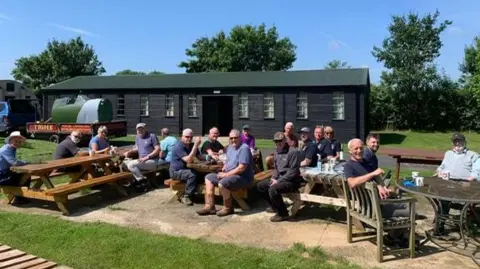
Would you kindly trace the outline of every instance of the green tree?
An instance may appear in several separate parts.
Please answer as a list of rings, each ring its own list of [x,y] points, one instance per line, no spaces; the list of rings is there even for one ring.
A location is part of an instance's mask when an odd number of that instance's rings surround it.
[[[426,118],[435,122],[432,118],[436,116],[441,117],[442,115],[431,98],[438,95],[441,91],[437,87],[453,86],[448,78],[439,74],[434,62],[439,55],[442,43],[439,35],[453,22],[446,20],[440,23],[437,22],[440,14],[437,10],[433,15],[429,13],[423,17],[411,12],[405,16],[392,16],[392,23],[388,26],[389,36],[383,40],[382,47],[374,47],[372,53],[378,62],[382,62],[388,70],[382,73],[382,82],[387,87],[392,89],[393,111],[392,119],[396,127],[403,129],[426,129]]]
[[[147,74],[150,75],[164,75],[165,73],[159,71],[153,70],[155,71],[151,71],[150,73]]]
[[[332,60],[327,63],[324,68],[327,69],[340,69],[351,68],[351,66],[349,66],[347,62],[343,62],[339,60]]]
[[[122,70],[114,74],[118,76],[123,75],[148,75],[144,72],[139,71],[135,71],[128,69],[124,69],[126,70]]]
[[[105,69],[99,60],[92,46],[87,44],[79,37],[66,42],[54,40],[47,43],[47,47],[44,51],[37,55],[33,55],[26,57],[21,57],[15,61],[15,67],[12,71],[12,75],[15,79],[23,82],[26,86],[35,91],[47,86],[78,76],[85,76],[100,75],[105,73]]]
[[[206,72],[219,71],[223,72],[246,71],[263,71],[286,70],[292,67],[296,57],[295,51],[296,47],[288,38],[280,38],[276,27],[267,29],[264,23],[258,26],[247,25],[243,26],[236,26],[230,31],[229,35],[222,31],[210,38],[206,37],[198,39],[192,44],[191,48],[186,49],[186,54],[190,59],[180,62],[179,67],[185,68],[187,73]]]

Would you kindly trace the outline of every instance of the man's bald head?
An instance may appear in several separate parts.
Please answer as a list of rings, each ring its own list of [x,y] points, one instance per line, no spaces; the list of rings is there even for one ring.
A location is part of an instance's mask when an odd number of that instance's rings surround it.
[[[209,130],[209,139],[213,141],[217,139],[219,135],[219,131],[217,127],[214,127]]]
[[[293,133],[294,126],[292,122],[288,122],[285,124],[284,131],[289,134]]]
[[[348,143],[348,147],[350,155],[352,160],[356,161],[360,161],[363,157],[363,145],[364,145],[362,140],[357,138],[353,138],[355,139],[351,139]]]

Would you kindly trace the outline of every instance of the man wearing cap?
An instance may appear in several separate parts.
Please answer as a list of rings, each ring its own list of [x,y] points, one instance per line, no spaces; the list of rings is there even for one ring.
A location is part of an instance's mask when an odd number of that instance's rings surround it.
[[[251,129],[249,125],[247,124],[243,126],[242,131],[243,129],[241,136],[240,135],[240,140],[242,143],[247,145],[250,149],[254,149],[256,148],[256,144],[254,136],[250,134]]]
[[[477,153],[468,149],[467,146],[466,140],[464,135],[460,133],[454,133],[451,140],[452,142],[452,149],[447,151],[441,164],[436,171],[438,176],[442,177],[445,173],[449,173],[450,178],[458,179],[471,180],[475,179],[475,177],[472,173],[472,167],[474,163],[477,159],[479,157]]]
[[[20,186],[22,174],[16,173],[11,171],[10,168],[13,166],[19,166],[27,164],[27,161],[18,160],[16,156],[17,150],[20,146],[26,139],[21,135],[19,131],[13,131],[6,139],[5,144],[0,149],[0,185],[15,186]],[[25,198],[17,196],[15,199],[16,203],[24,202],[28,201]],[[24,186],[29,186],[30,181],[24,182]]]
[[[276,146],[276,150],[274,154],[274,168],[272,178],[261,181],[257,185],[257,189],[263,198],[268,202],[270,206],[267,210],[268,213],[277,213],[269,219],[273,222],[277,222],[285,220],[288,218],[288,213],[287,208],[283,200],[282,194],[292,192],[298,189],[302,180],[299,169],[300,163],[299,151],[295,148],[288,145],[287,140],[284,133],[278,132],[274,134],[273,140],[274,140]]]
[[[181,139],[172,147],[172,159],[170,163],[169,173],[171,178],[179,180],[186,183],[185,190],[185,195],[179,200],[184,204],[188,206],[193,205],[192,198],[194,196],[196,189],[196,173],[191,169],[187,168],[187,163],[192,163],[195,158],[203,160],[205,159],[200,153],[198,148],[201,143],[201,138],[198,136],[192,144],[193,136],[193,130],[186,128],[188,129],[183,130]]]
[[[307,127],[303,127],[299,132],[301,140],[302,141],[304,146],[301,150],[301,154],[300,159],[301,161],[300,166],[303,167],[316,167],[317,165],[318,158],[317,153],[317,148],[315,144],[310,137],[310,129]]]
[[[240,141],[240,131],[234,129],[229,132],[230,145],[226,149],[227,160],[223,167],[221,172],[217,173],[210,173],[205,176],[205,187],[206,191],[205,198],[205,204],[204,208],[197,211],[197,214],[202,215],[206,215],[215,214],[221,217],[229,215],[234,212],[232,201],[231,190],[242,189],[249,187],[253,181],[254,176],[253,159],[251,152],[248,146]],[[217,212],[215,211],[214,194],[215,186],[219,186],[219,190],[223,198],[223,208]]]
[[[156,170],[159,161],[160,145],[158,139],[156,135],[147,131],[145,123],[138,123],[136,126],[136,130],[137,134],[135,140],[135,145],[133,149],[125,152],[125,158],[134,153],[138,153],[138,159],[126,161],[126,165],[129,171],[131,171],[135,179],[134,183],[137,187],[142,188],[145,192],[148,188],[148,182],[143,174],[141,170],[148,171]]]
[[[291,147],[297,148],[298,146],[298,139],[294,134],[294,126],[292,122],[288,122],[285,124],[284,131],[284,135],[286,139],[286,143]],[[274,161],[274,155],[273,153],[266,157],[266,164],[268,169],[273,169]]]

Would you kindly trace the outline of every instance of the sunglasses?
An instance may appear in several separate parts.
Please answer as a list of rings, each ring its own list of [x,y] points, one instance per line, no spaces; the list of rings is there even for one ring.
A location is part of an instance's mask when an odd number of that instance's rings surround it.
[[[183,136],[188,139],[192,138],[192,136]]]
[[[78,136],[72,136],[75,138],[81,138],[81,137],[77,135]]]
[[[240,138],[238,137],[229,137],[230,140],[234,140]]]

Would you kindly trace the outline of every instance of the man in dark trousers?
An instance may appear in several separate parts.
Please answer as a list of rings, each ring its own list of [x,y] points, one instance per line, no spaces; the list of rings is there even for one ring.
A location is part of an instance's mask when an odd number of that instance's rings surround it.
[[[274,133],[274,141],[276,145],[276,151],[274,154],[274,168],[272,178],[261,181],[257,185],[257,189],[265,200],[270,204],[270,208],[266,208],[268,213],[277,213],[269,219],[273,222],[279,222],[288,219],[288,211],[282,197],[282,193],[289,193],[298,189],[302,180],[299,169],[300,163],[299,151],[295,148],[288,145],[285,134],[281,132]]]

